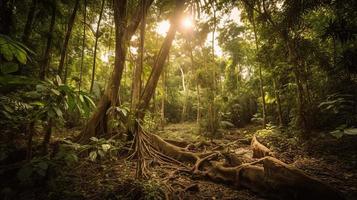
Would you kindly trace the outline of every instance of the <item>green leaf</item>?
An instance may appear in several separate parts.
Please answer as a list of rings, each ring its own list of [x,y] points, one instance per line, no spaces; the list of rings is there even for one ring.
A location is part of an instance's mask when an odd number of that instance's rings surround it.
[[[111,147],[111,145],[107,144],[102,144],[102,148],[104,152],[107,152]]]
[[[14,51],[16,59],[22,64],[26,64],[27,60],[27,56],[26,52],[19,49],[17,49]]]
[[[105,156],[105,154],[103,150],[98,150],[98,155],[102,158],[106,157]]]
[[[336,130],[329,133],[334,137],[338,139],[342,137],[344,134],[344,132],[339,130]]]
[[[7,43],[3,44],[0,47],[0,52],[7,61],[12,61],[13,59],[13,54],[11,50],[11,45]]]
[[[62,117],[62,111],[57,107],[53,107],[53,111],[54,110],[58,117]]]
[[[31,176],[33,172],[33,169],[30,167],[32,166],[26,165],[20,169],[17,174],[17,178],[22,182],[24,182],[29,181]]]
[[[14,72],[18,71],[19,67],[18,64],[11,62],[7,63],[5,63],[1,65],[1,72],[5,74],[13,73]]]
[[[95,161],[97,157],[97,152],[96,151],[92,151],[91,153],[90,151],[89,158],[91,161]]]
[[[55,95],[59,96],[61,93],[57,90],[52,88],[51,90]]]
[[[99,139],[95,137],[91,137],[90,139],[91,141],[98,142],[99,140]]]
[[[48,166],[48,162],[44,161],[45,162],[40,162],[37,164],[37,168],[38,167],[43,170],[47,170]]]
[[[344,129],[344,133],[348,135],[357,135],[357,128],[352,128],[348,129]]]

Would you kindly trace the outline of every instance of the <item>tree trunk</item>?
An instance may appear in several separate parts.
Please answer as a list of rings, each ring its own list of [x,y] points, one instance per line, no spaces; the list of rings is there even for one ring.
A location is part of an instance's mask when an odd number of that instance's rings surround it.
[[[102,0],[101,10],[100,11],[99,18],[97,23],[97,27],[95,35],[95,39],[94,54],[93,59],[92,74],[91,79],[90,92],[92,92],[93,88],[95,74],[96,62],[96,58],[98,42],[100,35],[99,31],[100,29],[100,25],[103,13],[104,8],[105,0]]]
[[[79,89],[79,93],[81,90],[82,79],[83,73],[84,56],[85,45],[86,35],[86,19],[87,11],[86,13],[87,7],[87,0],[84,0],[84,5],[83,22],[83,28],[82,43],[81,60],[80,66],[80,70],[79,87],[78,85]]]
[[[135,68],[134,73],[132,85],[132,100],[131,104],[133,109],[137,108],[138,105],[140,101],[140,97],[142,86],[142,82],[141,78],[143,69],[144,53],[145,30],[146,24],[145,10],[144,9],[146,1],[142,0],[141,4],[142,2],[143,6],[141,11],[142,12],[142,16],[140,30],[140,42],[139,51],[138,62]]]
[[[48,153],[48,145],[49,145],[52,133],[52,121],[51,117],[48,121],[48,123],[45,129],[45,133],[44,138],[42,144],[42,154],[44,155]]]
[[[58,69],[58,74],[61,78],[65,77],[62,75],[64,66],[65,58],[67,53],[67,49],[70,37],[71,37],[72,30],[75,20],[76,15],[79,5],[79,0],[76,0],[75,3],[73,10],[68,22],[67,29],[65,36],[64,42],[61,51],[61,55],[59,64]]]
[[[166,91],[166,70],[163,71],[162,82],[162,89],[163,93],[162,91],[161,106],[161,127],[163,130],[166,122],[165,117],[165,107]],[[169,57],[168,55],[168,59],[167,63],[168,63],[167,65],[169,66]]]
[[[32,1],[29,12],[28,13],[27,19],[24,30],[22,38],[22,42],[25,44],[29,43],[28,42],[29,36],[30,38],[31,29],[34,18],[37,5],[37,0],[32,0]]]
[[[279,88],[277,88],[276,78],[274,75],[273,80],[273,85],[274,89],[275,97],[277,101],[277,108],[278,116],[279,126],[283,126],[283,122],[282,111],[281,107],[280,92]]]
[[[262,107],[263,123],[263,127],[265,130],[266,126],[266,122],[267,124],[266,117],[266,106],[265,97],[264,86],[262,74],[262,68],[260,63],[259,65],[259,80],[260,90],[262,101]],[[256,53],[258,53],[259,49],[257,34],[255,22],[254,15],[253,15],[251,20],[253,25],[254,36],[256,47]]]
[[[13,28],[13,17],[14,1],[12,0],[1,0],[0,3],[0,33],[6,35],[10,35],[11,32]]]
[[[181,115],[181,122],[184,122],[186,120],[187,106],[188,96],[188,92],[186,87],[185,76],[184,72],[182,68],[182,66],[180,66],[181,77],[182,81],[182,85],[183,89],[184,99]]]
[[[141,98],[140,110],[142,111],[148,108],[149,102],[153,95],[159,79],[161,74],[163,70],[164,64],[166,60],[173,41],[175,36],[176,31],[179,25],[179,21],[182,14],[184,5],[184,1],[176,0],[176,9],[172,19],[171,20],[171,25],[162,45],[156,60],[152,71],[150,75],[146,85],[143,91]]]
[[[97,136],[102,136],[107,134],[107,115],[106,113],[110,106],[116,106],[118,101],[118,94],[120,83],[122,76],[124,68],[125,61],[127,48],[132,36],[135,32],[140,22],[142,13],[142,6],[144,6],[145,14],[146,14],[153,1],[154,0],[147,0],[147,3],[144,5],[140,5],[140,9],[137,9],[131,22],[127,26],[127,11],[126,13],[127,5],[127,0],[114,0],[114,6],[115,36],[115,56],[114,67],[112,75],[107,86],[106,90],[104,94],[101,98],[98,104],[97,109],[87,123],[83,131],[77,138],[78,142],[84,143],[88,142],[90,137]]]
[[[47,75],[49,66],[50,59],[50,55],[52,44],[53,35],[55,22],[56,16],[56,2],[53,2],[52,7],[52,11],[51,20],[48,33],[46,47],[44,55],[43,62],[41,65],[40,70],[40,79],[43,80],[44,80]]]

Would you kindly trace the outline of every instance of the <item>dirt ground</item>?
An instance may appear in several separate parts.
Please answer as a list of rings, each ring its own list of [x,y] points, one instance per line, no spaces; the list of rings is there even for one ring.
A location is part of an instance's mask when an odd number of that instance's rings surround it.
[[[268,199],[243,188],[238,189],[233,185],[229,185],[222,183],[217,183],[197,177],[189,173],[179,171],[173,174],[177,168],[168,166],[151,166],[151,178],[146,181],[139,181],[135,180],[136,161],[127,160],[124,156],[117,159],[94,162],[83,160],[77,165],[54,182],[52,187],[40,188],[26,192],[20,195],[25,199],[73,199],[106,199],[110,200],[125,199],[164,199],[166,194],[175,199],[228,199],[251,200],[261,200]],[[156,133],[166,139],[191,143],[197,146],[191,150],[203,152],[211,150],[220,146],[226,147],[231,151],[245,151],[250,152],[250,139],[254,133],[258,137],[259,141],[277,153],[277,157],[286,163],[294,165],[308,174],[329,184],[344,193],[347,200],[357,200],[357,146],[356,138],[342,138],[338,140],[331,137],[322,135],[313,137],[314,139],[306,140],[302,142],[290,135],[294,135],[287,132],[265,131],[257,131],[261,128],[255,124],[239,129],[222,130],[218,139],[210,139],[200,132],[195,123],[185,123],[181,124],[171,124]]]

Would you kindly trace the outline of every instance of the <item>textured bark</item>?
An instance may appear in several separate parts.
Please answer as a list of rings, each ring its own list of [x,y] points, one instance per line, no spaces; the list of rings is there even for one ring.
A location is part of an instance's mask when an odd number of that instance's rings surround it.
[[[66,57],[69,40],[71,36],[72,30],[74,24],[77,11],[79,7],[79,0],[76,0],[74,6],[74,7],[68,22],[67,29],[65,36],[65,37],[61,51],[60,64],[59,62],[58,70],[58,74],[61,78],[65,77],[62,75],[64,66],[65,58]]]
[[[115,43],[115,55],[114,68],[110,79],[105,92],[101,98],[98,104],[97,109],[91,117],[87,123],[85,128],[82,132],[77,138],[78,142],[84,143],[88,142],[90,137],[97,136],[104,136],[107,132],[107,110],[112,106],[116,106],[118,103],[118,95],[120,83],[122,76],[124,68],[125,61],[128,44],[136,30],[140,22],[142,11],[142,6],[144,6],[145,14],[154,0],[147,0],[147,3],[144,5],[140,5],[129,24],[126,23],[127,17],[127,0],[114,0],[114,15],[116,40]]]

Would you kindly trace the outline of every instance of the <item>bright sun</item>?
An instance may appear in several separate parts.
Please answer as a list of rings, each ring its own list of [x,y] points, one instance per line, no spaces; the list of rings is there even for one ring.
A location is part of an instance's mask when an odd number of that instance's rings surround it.
[[[182,21],[181,23],[182,25],[185,29],[189,29],[193,27],[193,22],[191,18],[187,17],[185,17]]]
[[[168,20],[166,20],[159,22],[157,25],[155,31],[156,29],[156,32],[162,36],[165,36],[170,27],[170,24]]]

